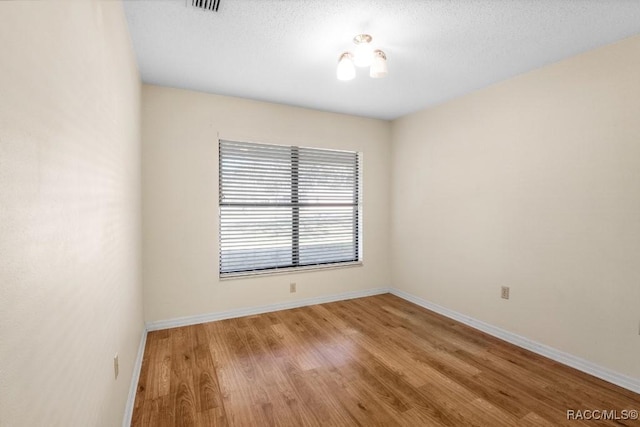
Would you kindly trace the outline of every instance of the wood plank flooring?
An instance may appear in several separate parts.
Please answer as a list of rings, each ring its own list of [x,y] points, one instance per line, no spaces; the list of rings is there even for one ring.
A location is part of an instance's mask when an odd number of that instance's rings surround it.
[[[567,410],[617,410],[640,410],[640,395],[628,391],[499,340],[389,294],[375,296],[148,333],[132,426],[391,426],[551,426],[640,425],[637,420],[598,421],[567,420]]]

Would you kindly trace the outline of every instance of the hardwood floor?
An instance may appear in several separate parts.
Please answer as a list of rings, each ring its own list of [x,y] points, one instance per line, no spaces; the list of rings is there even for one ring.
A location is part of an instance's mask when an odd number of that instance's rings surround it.
[[[637,420],[600,421],[567,420],[567,410],[616,410],[620,418],[623,410],[640,410],[640,395],[628,391],[504,342],[388,294],[375,296],[149,333],[136,398],[132,425],[137,426],[358,426],[382,425],[387,426],[465,426],[640,425]]]

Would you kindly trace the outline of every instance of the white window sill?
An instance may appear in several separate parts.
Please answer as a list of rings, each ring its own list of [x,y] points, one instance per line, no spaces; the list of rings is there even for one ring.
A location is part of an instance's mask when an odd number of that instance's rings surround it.
[[[238,279],[257,278],[266,276],[290,274],[304,273],[309,272],[325,270],[330,270],[357,267],[363,267],[363,261],[354,261],[352,262],[343,262],[331,264],[316,265],[297,267],[290,267],[261,271],[251,271],[225,274],[223,275],[219,275],[219,280],[224,281]]]

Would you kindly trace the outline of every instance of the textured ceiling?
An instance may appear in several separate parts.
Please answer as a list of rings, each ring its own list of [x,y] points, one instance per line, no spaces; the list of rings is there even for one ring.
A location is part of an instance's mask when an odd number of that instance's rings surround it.
[[[434,105],[521,73],[632,35],[640,34],[640,0],[366,0],[221,0],[218,13],[193,9],[189,0],[125,0],[125,9],[143,81],[148,83],[371,117],[391,119]],[[335,71],[339,54],[352,47],[351,38],[362,32],[373,35],[373,46],[386,51],[390,75],[383,79],[370,79],[365,69],[359,69],[355,80],[344,82],[336,80]]]

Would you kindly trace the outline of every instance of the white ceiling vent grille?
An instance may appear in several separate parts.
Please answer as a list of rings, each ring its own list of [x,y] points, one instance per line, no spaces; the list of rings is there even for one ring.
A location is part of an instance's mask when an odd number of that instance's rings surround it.
[[[211,11],[217,12],[220,4],[220,0],[191,0],[192,6],[196,8]]]

